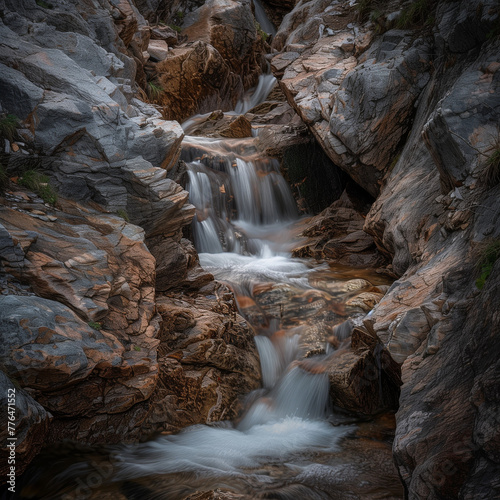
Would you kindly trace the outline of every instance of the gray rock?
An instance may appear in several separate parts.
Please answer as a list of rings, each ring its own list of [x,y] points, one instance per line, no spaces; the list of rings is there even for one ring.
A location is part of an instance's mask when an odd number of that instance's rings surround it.
[[[5,65],[0,63],[0,92],[2,105],[9,113],[14,114],[21,120],[25,120],[28,116],[42,99],[44,94],[43,89],[35,85],[20,72]]]
[[[36,401],[32,397],[19,387],[18,382],[14,383],[0,370],[0,403],[5,410],[4,414],[6,418],[12,414],[14,421],[9,420],[13,425],[9,426],[7,420],[1,428],[0,435],[1,444],[0,453],[0,471],[4,478],[10,470],[9,459],[11,455],[11,449],[6,446],[15,443],[15,468],[16,476],[21,475],[34,456],[39,453],[47,436],[52,415],[48,412]],[[8,429],[14,429],[11,436]],[[9,441],[9,437],[16,440]]]

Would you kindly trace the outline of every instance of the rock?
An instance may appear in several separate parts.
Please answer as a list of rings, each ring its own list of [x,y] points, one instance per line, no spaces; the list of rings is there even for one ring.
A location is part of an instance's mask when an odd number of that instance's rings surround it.
[[[168,46],[174,47],[173,46],[177,45],[178,41],[178,36],[177,32],[168,26],[164,26],[158,25],[160,26],[155,26],[151,28],[151,40],[162,40],[166,42]]]
[[[183,33],[187,35],[189,41],[203,41],[210,45],[217,51],[233,73],[241,78],[243,88],[247,89],[256,85],[258,77],[265,63],[262,56],[263,48],[257,35],[254,18],[249,1],[245,0],[238,2],[231,0],[209,0],[200,7],[186,16],[183,25]]]
[[[119,337],[123,335],[145,335],[154,313],[154,287],[155,263],[144,243],[144,233],[142,229],[127,223],[118,217],[82,209],[77,205],[68,204],[67,209],[74,212],[70,215],[60,212],[57,221],[46,223],[11,209],[5,209],[0,215],[0,219],[13,240],[19,242],[3,260],[5,270],[20,279],[28,282],[36,293],[43,297],[57,299],[71,308],[86,321],[100,322]],[[72,233],[68,228],[69,224],[80,229]],[[19,256],[14,261],[9,256],[13,251]]]
[[[0,450],[1,465],[0,470],[4,479],[10,471],[10,464],[14,463],[16,477],[22,474],[29,463],[40,451],[47,436],[52,415],[48,412],[28,394],[11,381],[4,373],[0,371],[0,383],[1,391],[0,400],[3,408],[5,408],[6,423],[2,428],[0,435],[2,446]],[[15,452],[13,457],[8,444],[15,443]],[[15,462],[10,463],[8,458],[14,458]]]
[[[76,5],[65,5],[71,17],[82,29],[70,34],[63,24],[65,18],[59,9],[44,9],[49,24],[42,24],[35,11],[26,10],[26,17],[37,24],[37,29],[16,32],[15,15],[7,16],[0,29],[1,34],[0,61],[6,68],[2,73],[5,77],[0,84],[2,106],[24,120],[33,134],[33,144],[37,151],[52,157],[48,173],[61,195],[80,200],[91,200],[102,204],[111,211],[126,210],[133,222],[147,226],[148,234],[161,229],[152,226],[151,213],[159,213],[162,225],[178,209],[188,209],[178,220],[178,228],[190,218],[190,209],[187,205],[187,194],[167,180],[165,169],[172,168],[178,159],[183,132],[177,123],[164,121],[155,108],[132,99],[136,62],[126,54],[127,46],[141,53],[147,48],[149,40],[143,29],[145,22],[132,4],[123,0],[116,6],[122,12],[119,31],[114,27],[110,5],[107,11],[95,4],[95,12],[99,19],[88,15]]]
[[[206,115],[201,116],[193,119],[193,124],[186,128],[187,135],[210,137],[243,138],[248,137],[252,137],[252,126],[248,119],[242,115],[238,116],[226,114],[219,110]]]
[[[167,58],[168,52],[168,46],[166,41],[162,40],[150,40],[147,51],[154,60],[158,61],[162,61]]]
[[[243,116],[239,116],[236,120],[232,121],[227,128],[225,128],[220,131],[220,136],[228,138],[239,138],[252,137],[252,128],[251,124],[248,119]]]
[[[233,109],[237,101],[243,94],[243,85],[240,78],[232,72],[228,65],[216,49],[203,41],[197,41],[189,47],[181,47],[170,50],[166,59],[157,65],[157,70],[162,88],[161,101],[166,108],[167,117],[182,120],[198,113],[203,113],[215,109],[221,109],[225,111]]]
[[[500,331],[500,319],[494,304],[500,292],[500,269],[498,262],[480,294],[465,300],[458,300],[440,325],[442,335],[440,348],[432,353],[420,349],[403,364],[404,383],[401,396],[401,403],[397,416],[398,424],[394,446],[395,460],[402,478],[414,495],[436,498],[444,496],[466,498],[486,498],[498,490],[497,474],[498,470],[498,444],[500,440],[498,414],[492,410],[500,401],[494,380],[498,380],[500,367],[495,352],[491,347]],[[464,287],[473,286],[467,272],[461,274],[452,286],[456,295],[462,296]],[[443,394],[451,394],[452,398],[444,397]]]
[[[346,192],[340,198],[320,214],[312,219],[301,235],[309,238],[298,247],[294,248],[293,255],[303,257],[307,256],[319,259],[324,259],[355,267],[378,267],[384,262],[384,258],[380,255],[375,246],[373,238],[363,230],[364,218],[354,207],[350,201]]]
[[[213,296],[205,298],[201,297],[194,299],[161,297],[158,301],[158,310],[163,318],[163,328],[160,334],[160,377],[164,388],[161,392],[172,418],[163,421],[166,430],[177,429],[188,424],[202,423],[235,418],[241,409],[238,396],[257,388],[260,380],[260,372],[258,358],[252,333],[242,318],[236,313],[234,304],[228,304],[224,299]],[[182,420],[178,419],[182,413]]]

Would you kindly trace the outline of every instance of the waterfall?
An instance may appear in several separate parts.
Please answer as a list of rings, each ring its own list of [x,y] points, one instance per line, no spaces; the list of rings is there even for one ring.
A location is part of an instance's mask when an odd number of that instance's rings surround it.
[[[279,164],[275,160],[255,157],[251,159],[238,155],[236,150],[231,151],[229,139],[224,146],[230,153],[223,161],[215,150],[205,156],[203,162],[196,160],[188,163],[188,182],[186,187],[190,194],[190,201],[196,208],[193,229],[195,244],[199,252],[218,253],[222,251],[244,254],[261,254],[273,245],[265,237],[266,229],[270,235],[275,233],[277,227],[284,227],[297,219],[298,213],[291,191],[279,171]],[[188,142],[191,146],[197,143],[196,138],[189,137]],[[207,146],[206,141],[200,141],[200,145]],[[220,141],[210,144],[215,148]]]
[[[260,1],[261,0],[253,0],[255,8],[255,15],[256,19],[260,26],[263,31],[273,36],[273,38],[276,34],[276,29],[268,18]]]

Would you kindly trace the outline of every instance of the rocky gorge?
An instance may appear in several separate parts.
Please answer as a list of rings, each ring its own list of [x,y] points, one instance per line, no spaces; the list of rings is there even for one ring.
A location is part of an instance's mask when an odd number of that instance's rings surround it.
[[[344,415],[338,434],[359,418],[358,441],[347,441],[348,466],[321,460],[265,498],[433,498],[488,499],[500,497],[499,353],[500,304],[500,8],[497,1],[271,1],[260,4],[278,27],[271,37],[254,18],[257,6],[252,1],[128,0],[0,0],[0,102],[1,106],[0,309],[2,407],[15,413],[16,477],[36,463],[37,455],[65,443],[87,444],[105,446],[143,441],[161,433],[167,437],[190,425],[209,424],[214,428],[242,418],[244,395],[268,386],[269,374],[258,364],[265,351],[300,330],[304,351],[292,365],[317,377],[312,393],[326,380],[328,403]],[[219,172],[210,182],[224,198],[217,210],[223,228],[242,208],[233,204],[238,188],[223,165],[228,154],[230,170],[244,158],[270,157],[255,175],[260,187],[279,170],[290,184],[300,211],[312,215],[294,226],[290,253],[302,262],[306,259],[327,265],[311,275],[305,290],[294,282],[233,285],[197,254],[192,220],[210,221],[210,207],[198,205],[193,197],[191,161]],[[231,478],[181,489],[176,475],[167,498],[257,498],[247,490],[247,477],[234,473]],[[82,498],[162,498],[151,483],[131,470],[120,493],[88,490]],[[244,239],[239,228],[223,237],[221,249],[252,253],[253,238]],[[1,482],[8,481],[8,428],[2,426]],[[258,93],[269,69],[279,82],[257,102],[247,95]],[[32,484],[18,482],[17,498],[42,498]],[[356,459],[364,454],[382,469],[375,480]],[[215,149],[215,141],[230,137],[238,152]],[[394,412],[393,430],[369,427]],[[370,447],[374,434],[387,432],[391,438]],[[43,498],[65,498],[69,491],[49,490]],[[359,474],[367,484],[353,487],[346,478]],[[15,389],[15,406],[8,402],[8,389]],[[154,483],[171,481],[158,473]]]

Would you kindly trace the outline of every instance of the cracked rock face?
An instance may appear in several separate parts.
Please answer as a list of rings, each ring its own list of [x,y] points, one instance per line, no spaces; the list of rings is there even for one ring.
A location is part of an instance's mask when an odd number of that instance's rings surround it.
[[[21,210],[3,208],[0,214],[6,241],[12,250],[2,252],[3,270],[28,285],[38,296],[1,296],[2,364],[9,375],[36,392],[36,400],[58,415],[70,416],[122,412],[150,396],[156,384],[158,369],[156,361],[158,318],[155,314],[154,289],[155,261],[144,244],[144,233],[142,229],[127,223],[115,216],[105,216],[73,204],[66,207],[66,213],[58,211],[56,221],[40,220],[32,204],[24,203]],[[8,259],[16,250],[20,257],[15,263]]]
[[[371,235],[380,253],[391,260],[397,279],[364,321],[366,328],[378,336],[394,360],[402,365],[402,387],[398,414],[394,455],[409,498],[490,498],[498,495],[498,455],[491,452],[498,440],[498,419],[491,412],[499,397],[491,387],[495,379],[498,386],[497,350],[493,347],[500,323],[493,300],[498,300],[498,263],[480,292],[475,285],[479,272],[477,262],[489,246],[500,238],[499,180],[489,169],[488,160],[497,147],[500,110],[500,48],[498,37],[486,36],[498,22],[499,8],[491,2],[437,2],[433,34],[390,29],[379,35],[369,31],[370,25],[359,26],[337,2],[319,2],[301,2],[286,18],[273,44],[280,52],[271,62],[288,98],[334,162],[377,198],[364,222],[363,231]],[[334,20],[344,18],[343,26],[334,24]],[[360,239],[353,241],[354,250]]]
[[[107,3],[82,6],[64,1],[56,2],[51,10],[21,0],[14,7],[7,1],[0,27],[0,85],[2,110],[17,116],[32,133],[26,139],[32,151],[51,157],[48,173],[61,195],[82,201],[96,201],[112,212],[125,209],[132,222],[143,225],[149,235],[158,233],[175,211],[185,209],[185,220],[193,215],[187,201],[187,193],[165,176],[178,159],[183,132],[178,123],[163,120],[157,109],[134,98],[132,88],[142,62],[133,55],[146,47],[149,39],[144,19],[130,2],[123,0],[114,7]]]
[[[333,162],[344,170],[360,185],[374,197],[380,192],[381,182],[390,167],[402,140],[410,128],[416,100],[429,80],[430,45],[423,39],[415,39],[409,31],[391,30],[374,39],[374,32],[350,23],[352,12],[348,7],[326,1],[301,3],[287,17],[273,43],[274,47],[285,50],[272,59],[272,68],[275,73],[282,75],[281,85],[289,100]]]

